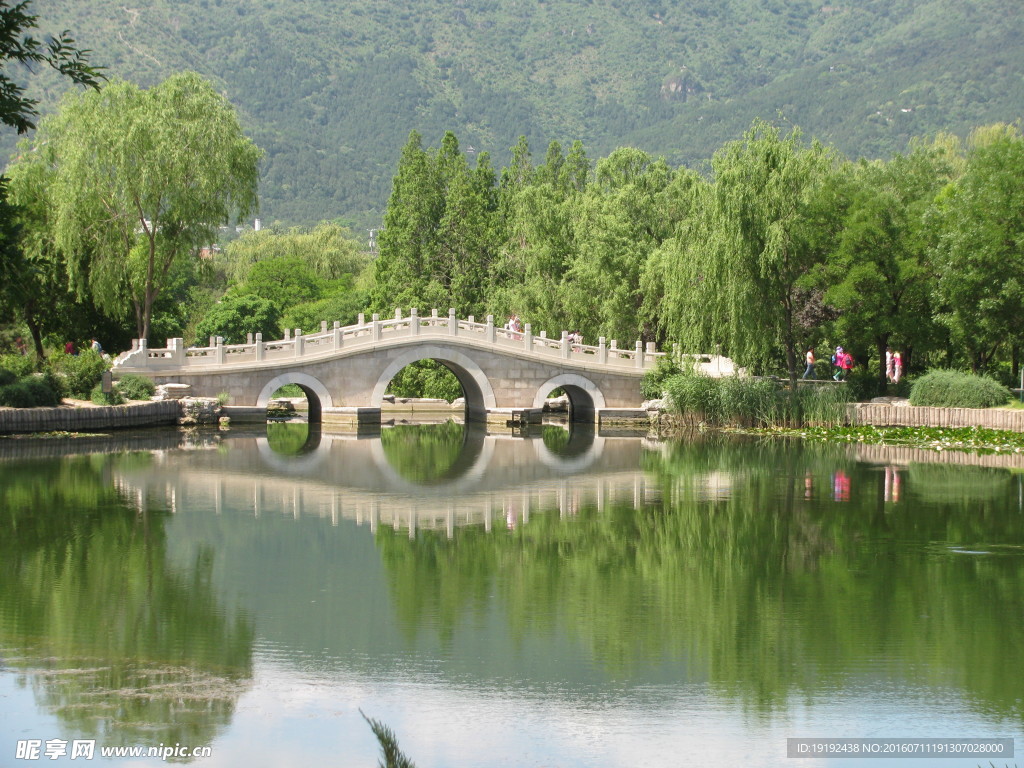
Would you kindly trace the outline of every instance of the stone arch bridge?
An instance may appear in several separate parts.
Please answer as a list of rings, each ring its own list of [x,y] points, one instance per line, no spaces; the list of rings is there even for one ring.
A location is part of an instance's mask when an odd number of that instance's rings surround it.
[[[559,387],[569,396],[571,418],[575,421],[596,421],[603,413],[642,406],[641,379],[665,353],[656,351],[652,344],[623,348],[600,337],[596,346],[573,342],[564,330],[559,339],[533,333],[529,324],[520,332],[497,327],[491,315],[482,323],[449,314],[422,316],[414,309],[406,317],[398,309],[393,319],[382,320],[375,314],[368,323],[362,314],[354,326],[328,328],[324,321],[319,332],[305,335],[297,330],[278,341],[264,341],[258,333],[244,344],[227,345],[213,338],[209,347],[185,348],[181,339],[171,339],[165,349],[151,349],[138,340],[114,362],[115,374],[138,373],[161,383],[188,383],[192,395],[213,397],[226,392],[234,405],[266,407],[274,392],[286,384],[297,384],[309,398],[311,421],[319,421],[324,413],[361,422],[378,421],[388,383],[404,367],[421,360],[436,360],[451,370],[463,388],[467,420],[538,420],[547,395]],[[734,369],[729,358],[707,355],[697,357],[696,364],[712,376],[730,375]]]

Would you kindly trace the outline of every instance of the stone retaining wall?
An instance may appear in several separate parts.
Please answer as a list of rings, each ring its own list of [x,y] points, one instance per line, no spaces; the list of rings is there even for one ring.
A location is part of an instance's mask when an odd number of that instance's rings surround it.
[[[0,434],[65,431],[73,432],[166,425],[173,425],[177,423],[180,407],[178,401],[165,401],[116,406],[101,406],[86,408],[0,408]]]
[[[861,403],[850,405],[849,420],[852,425],[926,427],[982,427],[1019,432],[1024,432],[1024,410],[1006,409],[982,409],[933,407]]]

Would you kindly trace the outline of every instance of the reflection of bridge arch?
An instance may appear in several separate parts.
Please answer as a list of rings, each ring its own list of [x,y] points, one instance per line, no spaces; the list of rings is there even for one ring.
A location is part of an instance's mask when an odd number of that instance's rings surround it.
[[[463,442],[458,457],[439,478],[432,482],[422,483],[410,480],[400,475],[391,463],[380,438],[373,438],[368,444],[376,467],[384,479],[389,490],[402,493],[412,493],[434,486],[443,480],[445,492],[456,494],[470,487],[475,486],[488,467],[494,452],[494,441],[486,439],[486,430],[465,428],[463,432]]]
[[[577,473],[587,469],[597,461],[604,452],[605,438],[597,436],[594,428],[589,425],[573,424],[569,431],[569,440],[563,451],[555,452],[541,440],[534,442],[537,459],[548,468],[569,474]]]
[[[570,419],[574,421],[593,421],[595,410],[606,407],[605,398],[600,389],[590,380],[578,374],[572,373],[566,373],[554,377],[545,382],[538,390],[535,396],[533,408],[542,408],[549,392],[558,388],[562,388],[570,399]]]
[[[329,455],[330,449],[330,442],[317,439],[314,447],[297,455],[288,455],[279,453],[272,448],[266,435],[255,438],[258,454],[265,465],[283,474],[288,474],[305,476],[312,475],[321,467]]]
[[[434,360],[444,365],[454,374],[462,387],[465,399],[467,416],[484,418],[487,410],[495,409],[496,400],[490,382],[478,364],[466,355],[453,349],[434,345],[426,345],[406,351],[398,355],[381,373],[373,390],[370,401],[370,407],[380,407],[389,383],[401,370],[411,364],[424,360]]]
[[[307,396],[309,411],[308,418],[309,422],[320,422],[320,408],[325,407],[333,407],[333,399],[327,388],[317,379],[305,373],[294,371],[280,374],[269,381],[262,389],[257,398],[257,407],[265,408],[273,394],[284,385],[295,384],[299,386]]]

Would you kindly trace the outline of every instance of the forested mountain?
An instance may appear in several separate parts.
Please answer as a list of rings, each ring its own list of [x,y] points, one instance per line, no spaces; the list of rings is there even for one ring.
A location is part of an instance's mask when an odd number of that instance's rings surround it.
[[[490,152],[494,166],[504,166],[520,133],[540,158],[551,139],[568,146],[579,138],[593,159],[624,145],[637,146],[676,165],[698,166],[725,142],[739,137],[755,117],[782,118],[850,156],[884,157],[906,149],[908,139],[943,129],[963,134],[972,127],[996,121],[1014,121],[1024,113],[1024,7],[1019,0],[856,0],[823,5],[818,0],[407,0],[146,0],[34,0],[31,7],[44,31],[70,30],[108,75],[149,86],[184,68],[211,78],[238,109],[248,133],[266,153],[262,171],[262,219],[295,225],[342,217],[359,228],[379,226],[402,146],[414,128],[432,145],[450,128],[465,152]],[[29,83],[46,114],[69,85],[51,72],[40,72]],[[9,153],[16,138],[7,131],[2,149]]]

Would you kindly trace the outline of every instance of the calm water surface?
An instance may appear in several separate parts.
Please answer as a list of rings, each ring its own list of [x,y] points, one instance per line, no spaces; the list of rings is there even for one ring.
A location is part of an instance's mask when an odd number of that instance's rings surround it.
[[[548,427],[532,436],[492,435],[450,424],[395,427],[370,438],[322,433],[302,425],[273,425],[265,432],[155,433],[107,439],[0,441],[0,766],[35,764],[16,757],[19,740],[96,740],[96,762],[155,767],[160,758],[100,759],[101,746],[211,746],[212,756],[185,762],[205,768],[375,765],[380,749],[360,711],[389,725],[419,768],[493,766],[880,765],[878,759],[788,759],[786,738],[1012,738],[1024,750],[1024,462],[974,457],[966,466],[910,449],[854,448],[707,436],[667,443]],[[895,766],[988,766],[989,759],[898,759]],[[999,766],[1023,762],[1019,756],[993,761]]]

